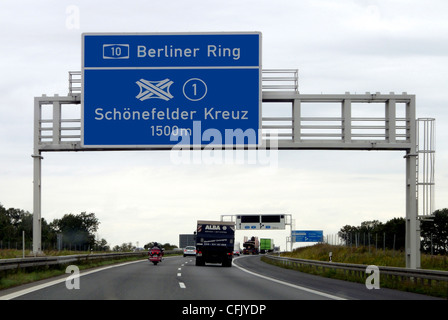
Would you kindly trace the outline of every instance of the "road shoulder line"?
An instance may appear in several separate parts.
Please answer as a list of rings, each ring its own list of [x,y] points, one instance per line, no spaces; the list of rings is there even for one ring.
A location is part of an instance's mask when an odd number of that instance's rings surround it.
[[[258,277],[278,283],[300,290],[302,290],[308,292],[334,300],[347,300],[344,298],[340,297],[330,294],[319,291],[304,287],[296,285],[290,283],[265,276],[248,270],[234,263],[233,265],[239,269],[245,272]]]

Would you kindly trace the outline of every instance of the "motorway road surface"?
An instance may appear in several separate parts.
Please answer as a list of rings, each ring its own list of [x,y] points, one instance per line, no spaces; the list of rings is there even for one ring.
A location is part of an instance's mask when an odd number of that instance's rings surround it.
[[[365,285],[320,277],[277,267],[261,262],[259,256],[242,256],[234,259],[233,267],[227,268],[214,264],[199,267],[195,265],[195,257],[166,257],[163,262],[156,266],[146,260],[122,264],[104,268],[82,271],[79,279],[79,289],[67,289],[66,280],[69,275],[11,289],[0,291],[0,299],[31,300],[193,300],[197,301],[214,300],[230,300],[234,301],[247,300],[255,301],[272,300],[430,300],[435,298],[427,296],[381,288],[369,290]]]

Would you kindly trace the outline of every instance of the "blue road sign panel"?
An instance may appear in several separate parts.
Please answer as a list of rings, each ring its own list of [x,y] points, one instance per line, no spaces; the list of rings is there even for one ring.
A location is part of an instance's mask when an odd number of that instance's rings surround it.
[[[319,230],[292,230],[291,234],[292,242],[319,242],[323,241],[323,231]]]
[[[170,148],[176,145],[211,145],[215,146],[242,145],[259,145],[261,125],[261,33],[160,34],[83,34],[82,93],[82,142],[84,147],[125,148],[153,147]]]

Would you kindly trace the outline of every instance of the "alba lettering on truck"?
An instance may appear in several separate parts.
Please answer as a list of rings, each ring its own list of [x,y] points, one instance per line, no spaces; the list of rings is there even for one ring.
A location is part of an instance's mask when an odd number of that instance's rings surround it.
[[[205,230],[216,230],[220,231],[221,229],[219,225],[206,225]]]

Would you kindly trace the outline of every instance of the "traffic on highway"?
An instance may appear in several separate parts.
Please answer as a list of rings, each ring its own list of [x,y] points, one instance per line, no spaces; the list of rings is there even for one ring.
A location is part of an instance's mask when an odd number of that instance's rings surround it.
[[[261,255],[243,255],[232,260],[232,268],[223,268],[220,263],[207,263],[202,266],[196,266],[195,257],[172,256],[164,257],[163,263],[155,265],[146,259],[96,269],[81,271],[77,277],[65,276],[33,284],[0,291],[0,300],[164,300],[192,300],[196,301],[211,300],[237,301],[244,300],[258,301],[275,300],[283,301],[300,300],[431,300],[436,299],[428,296],[382,288],[378,290],[368,290],[364,284],[331,279],[281,268],[260,261]]]

